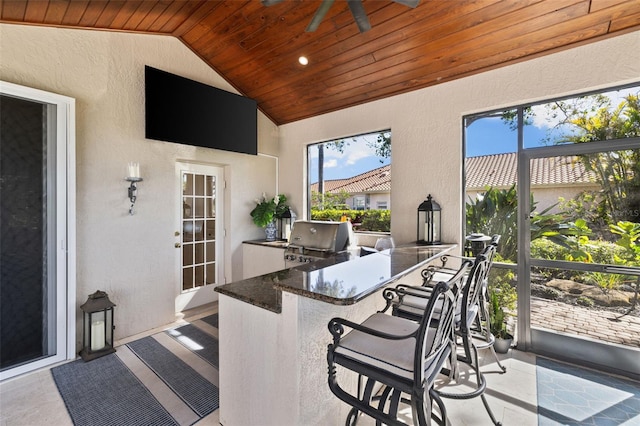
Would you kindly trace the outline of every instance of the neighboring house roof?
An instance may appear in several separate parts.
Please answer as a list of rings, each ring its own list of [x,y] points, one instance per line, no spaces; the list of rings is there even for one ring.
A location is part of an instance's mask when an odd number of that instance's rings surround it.
[[[517,182],[517,153],[508,153],[467,158],[465,163],[466,171],[466,189],[484,189],[488,187],[509,187]],[[595,183],[595,175],[591,171],[586,171],[583,164],[574,156],[559,156],[548,158],[537,158],[531,160],[531,185],[582,185]],[[362,193],[385,192],[390,191],[391,171],[390,165],[386,165],[350,178],[324,181],[325,193],[337,193],[343,191],[352,194]],[[317,191],[319,185],[315,183],[311,185],[311,191]]]
[[[324,183],[324,189],[325,193],[337,193],[344,191],[351,194],[361,193],[390,192],[391,169],[391,165],[387,165],[346,179],[326,180]],[[318,191],[318,183],[311,184],[311,191]]]
[[[465,163],[466,171],[466,189],[483,189],[487,187],[508,187],[517,182],[517,153],[512,153],[473,157],[467,158]],[[530,165],[531,185],[582,185],[595,183],[595,176],[591,171],[586,171],[583,164],[574,156],[559,156],[555,157],[532,159]]]

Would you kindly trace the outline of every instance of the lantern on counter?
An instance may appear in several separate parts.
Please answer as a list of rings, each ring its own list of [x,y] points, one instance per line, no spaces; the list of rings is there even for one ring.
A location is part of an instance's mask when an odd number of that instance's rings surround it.
[[[433,245],[441,243],[441,206],[433,200],[430,194],[429,194],[426,200],[420,204],[418,208],[417,231],[417,243],[422,244]]]
[[[113,307],[117,306],[110,301],[106,292],[99,290],[89,296],[88,300],[80,307],[83,312],[83,348],[80,353],[81,356],[84,361],[89,361],[116,351],[113,346],[114,312]]]
[[[278,237],[282,240],[288,241],[291,231],[293,222],[295,219],[295,215],[288,207],[278,219],[279,223],[280,236]]]

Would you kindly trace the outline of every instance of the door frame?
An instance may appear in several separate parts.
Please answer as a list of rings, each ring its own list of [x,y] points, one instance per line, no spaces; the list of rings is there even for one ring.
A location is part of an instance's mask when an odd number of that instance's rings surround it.
[[[76,359],[76,182],[75,167],[76,163],[75,152],[75,99],[70,97],[18,85],[0,80],[0,94],[46,104],[48,109],[48,138],[55,138],[56,159],[47,163],[54,168],[55,183],[47,178],[48,185],[55,184],[55,201],[54,218],[48,215],[47,220],[48,226],[55,226],[55,237],[48,241],[49,249],[55,252],[55,295],[56,305],[55,326],[49,335],[55,338],[55,347],[51,348],[54,354],[37,360],[16,366],[0,372],[0,381],[64,361]],[[48,193],[53,189],[49,186]]]
[[[175,263],[175,313],[216,301],[218,297],[213,288],[225,282],[225,219],[224,215],[225,193],[225,170],[224,165],[177,160],[175,168],[176,194],[175,210],[176,214],[176,221],[175,242],[180,244],[179,250],[176,250]],[[182,290],[182,218],[183,211],[182,206],[183,195],[181,182],[183,171],[216,176],[216,238],[215,242],[216,252],[216,284],[185,291]]]

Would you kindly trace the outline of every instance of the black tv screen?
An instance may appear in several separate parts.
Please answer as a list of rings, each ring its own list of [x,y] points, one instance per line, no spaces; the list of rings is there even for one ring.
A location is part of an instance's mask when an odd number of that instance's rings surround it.
[[[145,138],[237,152],[257,155],[257,104],[254,100],[148,66],[145,66]]]

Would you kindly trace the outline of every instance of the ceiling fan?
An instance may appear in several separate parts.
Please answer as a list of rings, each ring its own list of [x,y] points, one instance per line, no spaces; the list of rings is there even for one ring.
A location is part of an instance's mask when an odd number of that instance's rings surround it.
[[[346,0],[348,4],[351,13],[361,33],[365,32],[371,29],[371,25],[362,4],[362,0]],[[312,32],[316,30],[326,14],[334,2],[334,0],[323,0],[306,29],[305,32]],[[415,8],[421,0],[390,0],[396,3],[402,4],[412,8]],[[281,2],[285,0],[262,0],[262,4],[265,6],[270,6]]]

